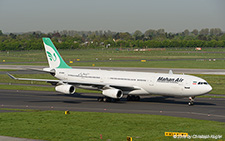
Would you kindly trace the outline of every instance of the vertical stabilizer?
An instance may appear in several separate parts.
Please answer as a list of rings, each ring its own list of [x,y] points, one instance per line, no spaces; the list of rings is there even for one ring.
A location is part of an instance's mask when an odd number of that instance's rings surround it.
[[[44,45],[47,58],[49,65],[50,68],[72,68],[66,64],[62,58],[52,42],[50,38],[42,38],[43,40]]]

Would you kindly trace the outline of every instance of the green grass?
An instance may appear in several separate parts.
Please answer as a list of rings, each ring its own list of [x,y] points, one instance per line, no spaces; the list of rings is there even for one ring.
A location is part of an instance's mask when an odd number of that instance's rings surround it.
[[[42,110],[29,109],[18,109],[4,108],[0,108],[0,110],[12,111],[23,112],[38,112]]]
[[[95,64],[95,68],[102,67],[134,67],[153,68],[183,68],[207,69],[225,69],[225,61],[223,60],[218,60],[214,62],[212,61],[196,61],[192,60],[174,61],[151,61],[141,62],[141,60],[139,61],[118,61],[120,62],[115,61],[103,62],[98,61],[88,62],[78,62],[68,63],[69,66],[74,66],[72,67],[79,66],[87,66],[92,67],[93,64]],[[21,62],[22,63],[10,64],[11,65],[30,65],[31,67],[35,65],[45,66],[49,66],[48,65],[47,63],[33,63],[25,64]]]
[[[186,68],[209,69],[225,69],[225,62],[224,60],[214,61],[216,62],[210,61],[194,61],[190,60],[178,61],[151,61],[141,62],[141,60],[139,61],[129,61],[111,62],[76,62],[72,64],[68,64],[71,66],[92,66],[92,64],[95,64],[95,67],[135,67],[154,68]]]
[[[200,77],[204,79],[211,85],[213,89],[210,93],[211,94],[220,94],[225,95],[225,86],[224,88],[225,84],[225,76],[223,75],[211,75],[197,74],[199,75],[194,75]]]
[[[225,139],[225,123],[210,121],[164,116],[155,115],[135,114],[109,113],[81,112],[72,112],[68,115],[64,115],[64,111],[34,111],[36,112],[28,111],[30,112],[1,113],[0,116],[0,135],[17,137],[37,139],[46,140],[99,140],[101,134],[104,141],[105,140],[126,140],[126,137],[129,136],[133,137],[133,140],[147,141],[150,140],[172,140],[172,137],[165,137],[165,132],[185,132],[191,135],[221,135],[224,137],[221,139]]]
[[[15,69],[16,70],[13,69],[0,69],[0,71],[5,72],[18,71]]]
[[[15,90],[23,90],[38,91],[55,91],[54,87],[47,87],[35,86],[31,86],[17,85],[0,85],[0,89],[6,89],[10,90],[8,89]]]
[[[66,50],[58,50],[66,62],[73,61],[75,62],[68,65],[77,66],[92,66],[93,63],[98,67],[102,66],[119,67],[121,66],[126,67],[152,67],[163,68],[167,67],[172,68],[206,68],[225,69],[225,65],[224,61],[217,61],[213,62],[205,61],[189,61],[191,60],[185,61],[186,60],[180,61],[167,61],[164,59],[197,59],[202,58],[206,60],[216,58],[225,58],[225,54],[222,52],[225,52],[225,48],[205,48],[201,51],[197,51],[189,53],[180,51],[194,51],[194,48],[190,48],[168,49],[161,51],[154,51],[140,52],[124,50],[122,51],[116,51],[116,49],[88,49]],[[7,62],[15,62],[10,64],[19,65],[47,65],[47,61],[46,56],[44,50],[39,50],[35,51],[10,51],[7,55],[7,52],[0,52],[0,62],[5,59],[5,63],[1,64],[7,64]],[[162,61],[148,61],[145,63],[141,63],[140,59],[141,60],[153,60],[156,59]],[[207,51],[214,52],[216,53],[204,53],[203,51]],[[124,60],[117,62],[112,62],[116,60]],[[140,61],[125,61],[127,60],[138,60]],[[113,60],[110,62],[100,62],[103,61],[108,61]],[[80,62],[75,61],[80,58]],[[84,61],[91,61],[89,62],[82,62]],[[223,53],[218,53],[220,51]]]

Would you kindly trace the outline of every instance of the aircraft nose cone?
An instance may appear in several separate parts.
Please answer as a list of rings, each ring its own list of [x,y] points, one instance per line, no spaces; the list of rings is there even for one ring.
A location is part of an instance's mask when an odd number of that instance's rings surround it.
[[[212,87],[209,85],[208,85],[205,90],[207,94],[208,93],[212,90]]]

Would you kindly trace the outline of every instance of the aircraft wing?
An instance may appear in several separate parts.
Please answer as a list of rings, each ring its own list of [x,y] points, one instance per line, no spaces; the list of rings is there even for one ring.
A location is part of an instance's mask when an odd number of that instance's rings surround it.
[[[63,81],[57,80],[43,79],[38,79],[24,78],[17,78],[12,75],[8,73],[7,74],[8,76],[13,79],[17,80],[21,80],[34,81],[40,81],[49,83],[54,84],[61,82]]]
[[[95,87],[99,89],[104,89],[113,88],[111,87],[119,89],[123,91],[128,91],[137,90],[141,89],[139,87],[135,87],[123,85],[124,86],[120,85],[113,84],[99,83],[95,83],[75,81],[59,80],[42,79],[38,79],[24,78],[17,78],[12,75],[8,73],[7,74],[8,76],[13,79],[18,80],[36,81],[40,81],[50,83],[53,85],[56,85],[58,83],[62,83],[60,84],[67,83],[65,84],[76,85],[74,86],[78,85],[78,86],[80,85],[91,86]]]

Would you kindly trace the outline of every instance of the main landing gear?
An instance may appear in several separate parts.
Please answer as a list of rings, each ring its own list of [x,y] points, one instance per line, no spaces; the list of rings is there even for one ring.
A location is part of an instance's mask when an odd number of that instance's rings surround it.
[[[115,102],[120,101],[120,99],[116,99],[108,97],[98,97],[97,101],[102,102]]]
[[[97,101],[102,102],[115,102],[120,101],[120,99],[116,99],[108,97],[98,97]],[[140,96],[132,95],[128,95],[127,97],[127,101],[140,101]]]
[[[127,97],[127,101],[140,101],[140,96],[132,95],[128,95]]]
[[[194,98],[196,97],[189,97],[189,101],[188,105],[191,106],[194,104]]]

